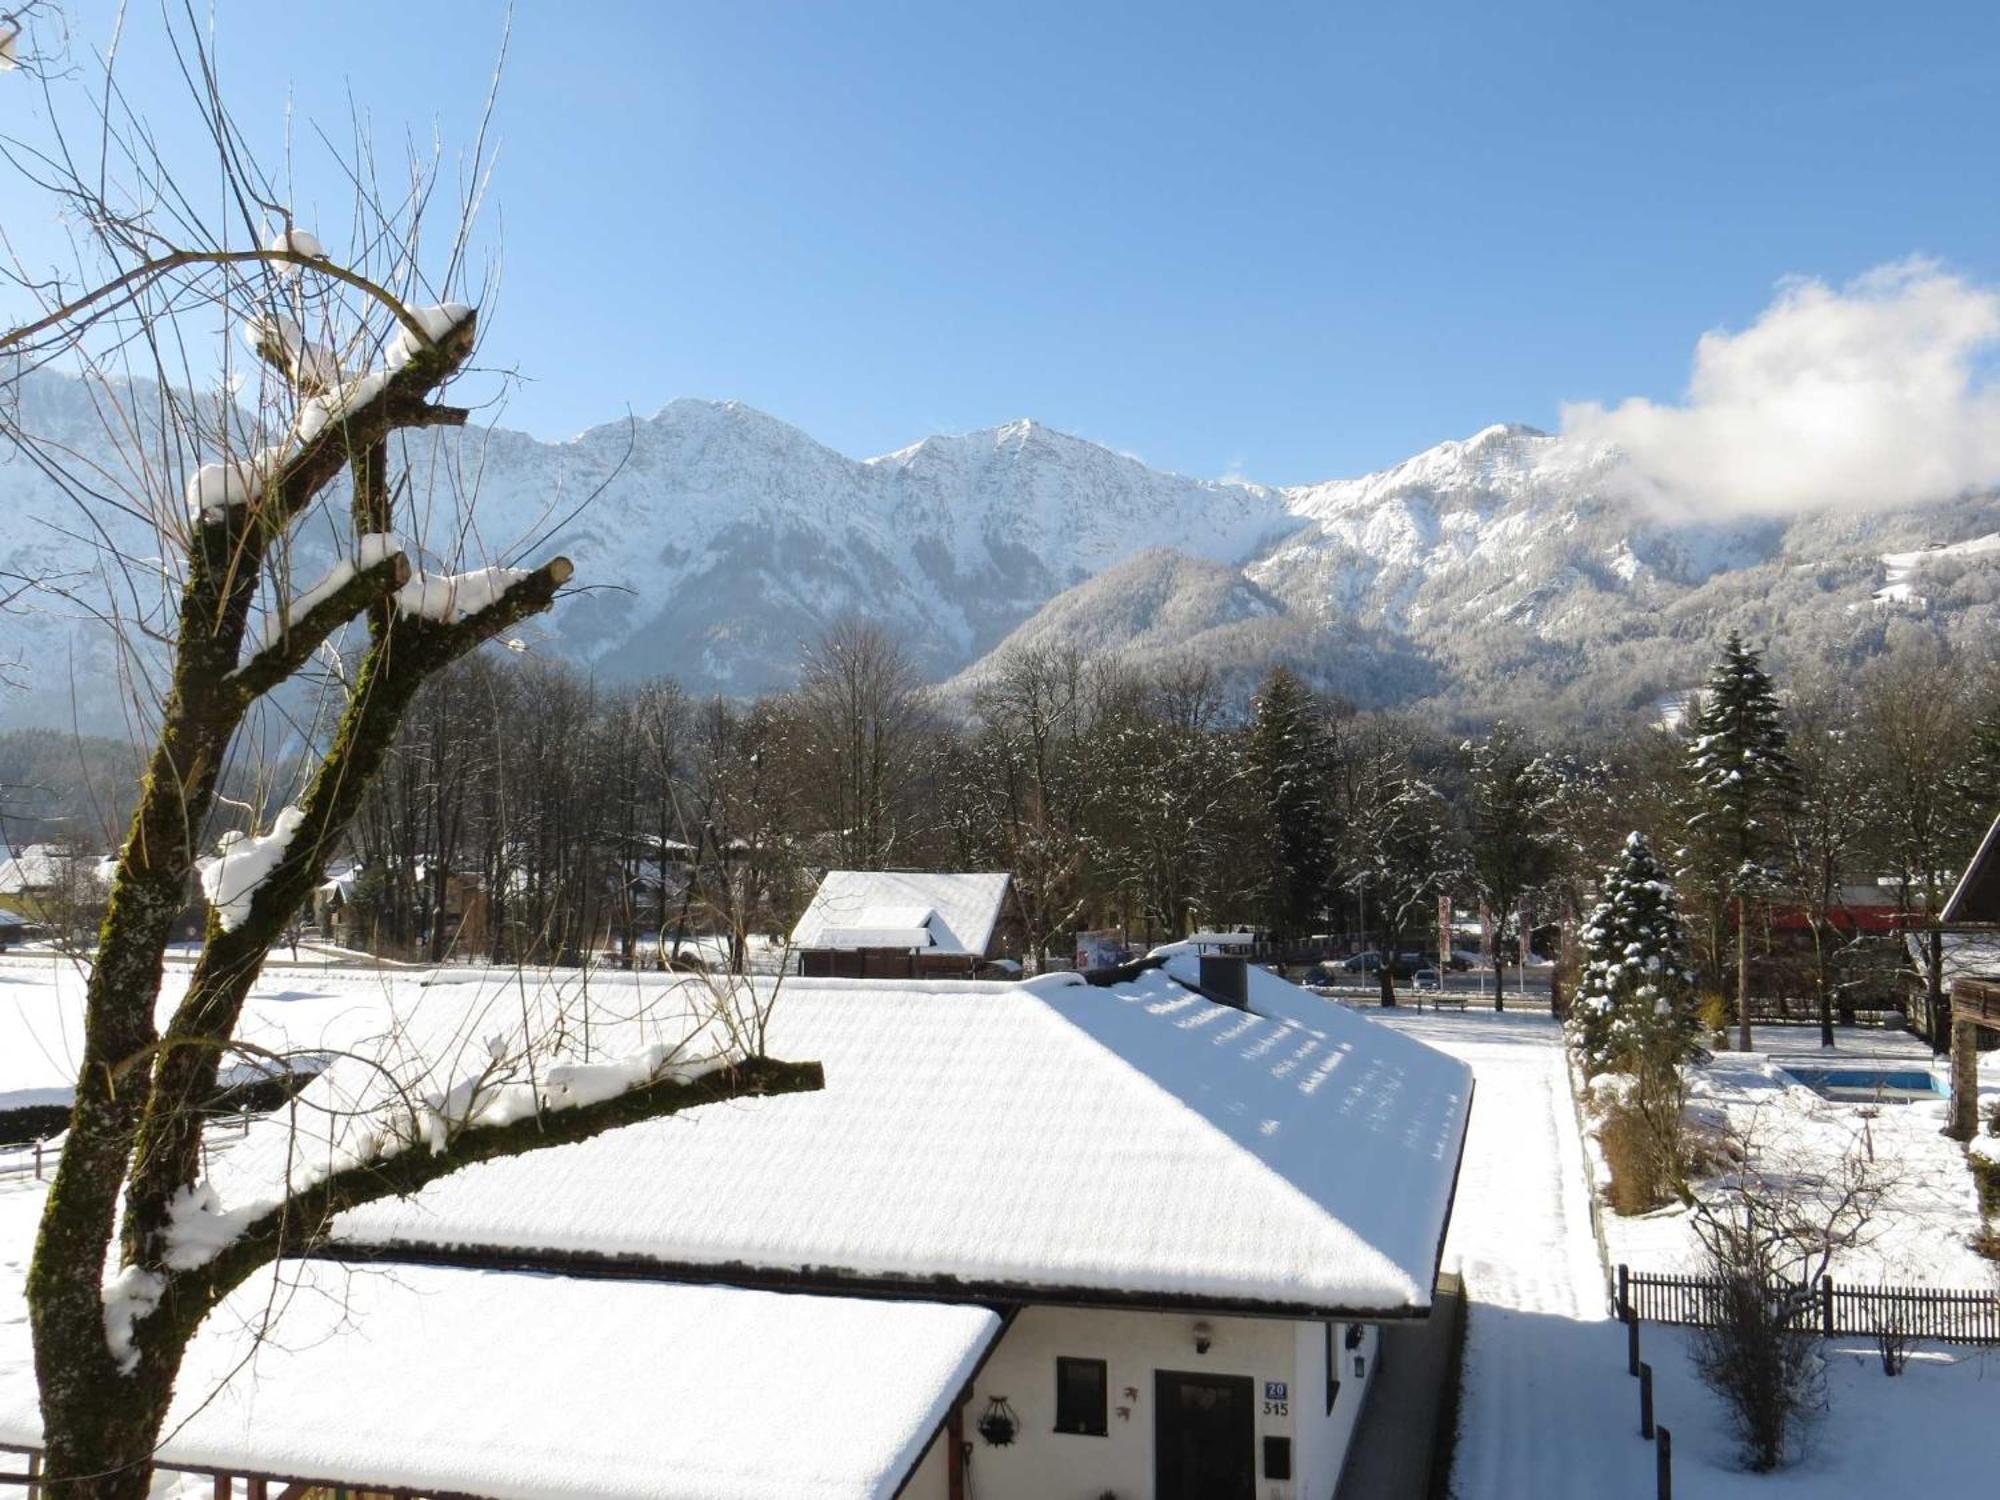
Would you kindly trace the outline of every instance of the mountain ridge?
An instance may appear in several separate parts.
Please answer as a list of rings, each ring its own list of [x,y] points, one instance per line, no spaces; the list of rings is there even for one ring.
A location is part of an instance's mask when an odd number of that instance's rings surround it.
[[[1639,708],[1694,682],[1717,635],[1731,625],[1775,642],[1777,658],[1861,660],[1909,629],[1979,639],[2000,625],[2000,553],[1948,548],[2000,530],[2000,505],[1988,494],[1903,512],[1725,519],[1662,518],[1626,497],[1618,454],[1509,422],[1441,443],[1374,474],[1286,487],[1172,474],[1030,418],[963,433],[929,435],[892,452],[857,460],[748,403],[679,397],[651,416],[598,425],[556,444],[501,428],[410,435],[411,468],[429,502],[434,565],[567,552],[588,587],[526,634],[526,644],[615,680],[671,671],[696,692],[755,693],[788,685],[802,644],[840,615],[862,614],[895,632],[927,679],[969,686],[1011,645],[1052,642],[1149,665],[1190,651],[1212,662],[1239,696],[1275,660],[1363,704],[1420,704],[1467,716],[1550,712],[1587,719]],[[35,681],[0,702],[10,721],[69,723],[67,676],[48,667],[76,656],[94,673],[111,665],[86,623],[43,613],[0,617],[0,661],[23,658]],[[62,505],[27,464],[0,464],[0,512],[25,518],[0,543],[0,568],[107,581],[106,557],[56,520]],[[88,453],[79,382],[43,373],[18,384],[25,431],[51,423]],[[331,518],[308,528],[295,566],[302,577],[329,560],[339,532]],[[476,481],[480,501],[460,545],[453,491]],[[1893,580],[1883,557],[1916,555]]]

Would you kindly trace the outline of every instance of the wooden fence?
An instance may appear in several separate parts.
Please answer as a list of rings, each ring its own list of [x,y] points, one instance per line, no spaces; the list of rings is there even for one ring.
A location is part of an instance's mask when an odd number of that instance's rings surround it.
[[[2000,1346],[2000,1291],[1917,1286],[1841,1283],[1825,1276],[1817,1283],[1784,1284],[1770,1289],[1772,1297],[1790,1305],[1790,1322],[1815,1329],[1824,1336],[1871,1335],[1887,1330],[1918,1339]],[[1724,1284],[1720,1279],[1695,1275],[1634,1272],[1621,1263],[1616,1273],[1619,1316],[1685,1326],[1711,1326],[1717,1321]]]

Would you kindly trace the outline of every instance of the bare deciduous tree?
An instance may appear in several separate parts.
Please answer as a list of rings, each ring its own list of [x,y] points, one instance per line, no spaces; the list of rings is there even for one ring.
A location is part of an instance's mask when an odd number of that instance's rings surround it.
[[[913,775],[924,701],[919,677],[898,644],[881,627],[852,618],[841,620],[807,648],[801,667],[798,696],[812,783],[837,863],[844,868],[871,870],[886,866],[899,842],[902,793]]]
[[[51,364],[83,379],[127,462],[118,475],[83,466],[59,435],[31,430],[8,400],[6,438],[64,488],[125,573],[130,675],[154,730],[147,774],[117,865],[89,979],[74,1108],[26,1279],[50,1489],[65,1496],[142,1497],[186,1347],[210,1309],[260,1267],[320,1244],[343,1209],[422,1185],[473,1162],[578,1140],[622,1124],[733,1096],[818,1087],[816,1065],[773,1063],[741,1045],[760,1028],[725,1027],[722,1050],[699,1058],[669,1046],[639,1055],[622,1087],[565,1097],[549,1071],[574,1043],[568,1018],[525,1008],[519,1032],[494,1037],[468,1076],[452,1074],[452,1047],[424,1049],[420,1075],[399,1080],[387,1066],[356,1150],[275,1186],[276,1198],[219,1219],[202,1186],[202,1128],[247,997],[268,955],[320,880],[421,685],[471,651],[551,605],[572,573],[568,562],[425,575],[411,560],[431,509],[399,455],[403,433],[464,424],[469,412],[437,400],[474,354],[479,315],[449,295],[465,281],[470,217],[486,171],[475,151],[442,254],[431,254],[420,232],[441,185],[424,162],[393,192],[374,178],[365,141],[341,164],[353,191],[351,254],[335,259],[294,215],[227,112],[211,56],[191,12],[169,27],[218,180],[197,185],[157,153],[153,125],[130,114],[110,70],[86,89],[37,62],[35,15],[15,51],[49,105],[47,141],[0,143],[21,195],[39,193],[74,230],[80,280],[13,265],[13,297],[39,306],[0,338],[9,381]],[[329,726],[296,774],[301,790],[260,836],[232,830],[216,858],[199,858],[216,820],[219,779],[262,713],[298,714],[285,697],[323,661],[338,665],[319,679]],[[170,927],[197,873],[214,906],[182,1002],[162,1027],[155,1018]],[[290,568],[309,516],[343,541],[320,583],[295,589]],[[231,333],[239,327],[262,367],[254,386],[238,379]],[[358,618],[366,630],[357,655],[339,655],[341,632]]]

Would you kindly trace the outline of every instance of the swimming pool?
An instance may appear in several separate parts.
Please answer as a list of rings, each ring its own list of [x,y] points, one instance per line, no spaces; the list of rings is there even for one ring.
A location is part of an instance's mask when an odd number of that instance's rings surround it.
[[[1948,1090],[1931,1072],[1913,1067],[1859,1068],[1830,1068],[1788,1065],[1781,1070],[1790,1078],[1829,1099],[1843,1102],[1902,1103],[1946,1097]]]

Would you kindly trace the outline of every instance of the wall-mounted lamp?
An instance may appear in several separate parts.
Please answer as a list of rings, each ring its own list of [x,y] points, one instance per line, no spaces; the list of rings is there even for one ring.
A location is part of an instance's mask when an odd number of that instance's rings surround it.
[[[1351,1323],[1347,1325],[1344,1337],[1345,1347],[1349,1350],[1357,1349],[1361,1344],[1363,1336],[1363,1325]]]
[[[1197,1354],[1205,1355],[1211,1348],[1213,1341],[1213,1331],[1211,1325],[1205,1321],[1197,1321],[1192,1328],[1194,1347]]]

